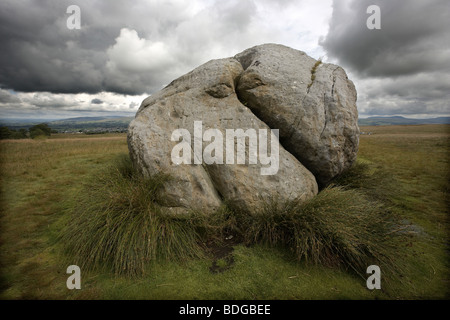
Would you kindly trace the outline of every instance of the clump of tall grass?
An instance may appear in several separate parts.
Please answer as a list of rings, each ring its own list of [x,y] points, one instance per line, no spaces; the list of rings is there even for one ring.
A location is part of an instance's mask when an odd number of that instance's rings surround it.
[[[334,185],[341,186],[346,189],[351,189],[360,191],[372,200],[384,202],[389,202],[389,198],[399,187],[395,185],[395,181],[392,175],[388,172],[367,161],[362,160],[358,160],[347,170],[337,177],[332,182]]]
[[[208,244],[221,245],[228,236],[232,235],[248,244],[263,243],[273,246],[284,246],[290,249],[297,260],[310,263],[350,269],[364,276],[366,267],[372,264],[383,265],[384,270],[395,269],[394,257],[398,241],[398,223],[385,203],[369,196],[372,187],[367,187],[367,182],[374,183],[382,175],[374,175],[372,169],[364,164],[359,164],[340,178],[339,184],[325,188],[315,197],[305,203],[270,201],[258,212],[244,213],[232,211],[227,204],[212,214],[193,212],[182,215],[169,214],[158,204],[161,188],[171,177],[161,174],[146,178],[133,168],[130,158],[125,156],[90,180],[77,198],[77,203],[61,236],[71,262],[85,269],[108,268],[118,275],[134,276],[143,274],[149,262],[160,258],[180,261],[196,257],[204,257]]]
[[[239,222],[235,213],[226,202],[212,214],[206,214],[202,212],[192,212],[191,217],[193,223],[200,238],[203,243],[207,242],[211,244],[220,245],[224,244],[224,240],[231,235],[234,236],[240,236],[240,230],[238,230],[237,226]]]
[[[130,158],[126,156],[119,159],[111,166],[88,181],[80,194],[76,198],[77,204],[71,213],[70,218],[61,234],[61,238],[72,263],[76,264],[85,270],[104,267],[113,270],[115,274],[133,276],[143,274],[148,263],[153,260],[159,258],[183,260],[192,257],[199,257],[202,253],[195,228],[188,216],[176,216],[167,214],[157,203],[160,189],[170,177],[160,174],[146,179],[133,168]]]
[[[246,226],[244,235],[246,243],[263,243],[273,246],[281,246],[288,247],[293,253],[295,258],[309,263],[351,269],[361,275],[365,274],[366,269],[370,264],[382,265],[388,269],[395,270],[393,258],[399,238],[396,230],[398,226],[388,210],[382,204],[370,200],[360,192],[356,190],[347,190],[342,187],[331,186],[324,189],[315,197],[305,203],[292,202],[286,203],[271,201],[259,212],[240,216],[240,224]]]
[[[309,90],[315,80],[316,76],[316,71],[318,67],[318,66],[323,62],[319,59],[314,65],[311,70],[311,81],[308,85],[307,87],[308,89]]]

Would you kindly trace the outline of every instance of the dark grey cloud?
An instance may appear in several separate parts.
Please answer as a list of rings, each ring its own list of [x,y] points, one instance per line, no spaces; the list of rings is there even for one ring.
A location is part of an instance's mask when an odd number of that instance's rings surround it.
[[[126,1],[78,0],[1,0],[0,5],[0,113],[6,114],[20,108],[30,111],[75,110],[79,104],[83,110],[132,110],[140,103],[129,98],[150,94],[160,89],[175,78],[211,59],[231,56],[251,46],[267,42],[281,43],[305,51],[317,59],[327,53],[327,59],[345,67],[358,90],[358,106],[360,114],[399,113],[407,114],[421,110],[425,113],[448,113],[450,61],[450,34],[447,30],[450,6],[443,0],[422,1],[416,0],[335,0],[327,34],[318,46],[318,38],[325,33],[331,11],[329,1],[300,0],[223,1],[217,0]],[[374,4],[381,7],[381,30],[370,30],[366,28],[367,7]],[[70,30],[65,26],[69,15],[65,12],[69,5],[78,5],[81,10],[81,30]],[[127,99],[108,96],[109,92]],[[78,102],[75,94],[84,97]]]
[[[442,0],[421,1],[417,0],[402,1],[382,0],[333,0],[333,13],[330,21],[328,35],[319,42],[327,52],[328,57],[345,67],[352,76],[358,91],[358,107],[361,115],[391,115],[395,114],[410,115],[430,114],[443,115],[448,114],[450,110],[450,34],[448,30],[448,21],[450,21],[450,6],[448,1]],[[381,29],[370,30],[365,23],[371,14],[366,12],[369,5],[376,5],[380,7]]]
[[[447,0],[431,0],[427,1],[417,0],[400,1],[384,0],[360,0],[356,1],[333,1],[333,13],[328,34],[321,44],[331,56],[337,58],[342,64],[358,74],[369,76],[394,76],[441,70],[443,68],[450,71],[450,32],[448,32],[448,21],[450,21],[450,6]],[[379,5],[381,12],[381,30],[371,30],[367,28],[366,22],[370,15],[366,11],[370,5]]]
[[[91,100],[91,103],[94,104],[102,104],[103,102],[101,99],[95,98]]]
[[[117,0],[113,1],[101,0],[1,0],[0,5],[0,118],[21,116],[51,117],[74,116],[71,112],[120,112],[131,113],[136,110],[145,97],[167,85],[175,78],[211,59],[227,57],[255,45],[268,42],[278,42],[307,51],[317,47],[315,34],[326,27],[321,20],[305,20],[304,2],[309,1],[317,12],[324,12],[323,7],[330,9],[329,4],[319,4],[313,0],[277,0],[245,1],[195,0],[189,1],[179,0],[161,1],[149,0],[133,1]],[[69,16],[66,12],[69,5],[78,5],[81,10],[81,30],[69,30],[66,25]],[[305,25],[309,31],[307,39],[298,37]],[[303,21],[301,25],[294,22]]]
[[[96,92],[102,90],[102,83],[103,79],[101,65],[106,58],[105,54],[101,50],[97,51],[86,44],[86,35],[80,30],[69,30],[66,26],[66,21],[69,15],[65,13],[70,1],[55,1],[45,0],[38,3],[34,1],[1,1],[0,6],[0,40],[2,47],[0,54],[0,86],[18,91],[46,91],[67,93],[72,92]],[[90,22],[88,17],[82,16],[83,26],[87,28]],[[97,35],[93,29],[88,38]],[[103,48],[108,45],[107,38],[103,42]]]
[[[182,11],[183,4],[173,5],[151,3],[147,2],[136,4],[125,1],[78,1],[66,0],[23,1],[5,0],[0,3],[0,42],[2,46],[0,53],[0,87],[26,92],[43,91],[58,93],[73,93],[82,92],[93,93],[105,91],[133,94],[153,91],[175,75],[165,71],[142,73],[136,76],[118,69],[111,70],[106,66],[110,60],[106,50],[115,44],[122,28],[126,27],[137,31],[141,38],[160,39],[163,35],[157,31],[170,32],[169,25],[175,26],[183,20]],[[81,30],[70,30],[65,26],[69,16],[66,12],[67,6],[77,4],[81,10]]]
[[[0,42],[2,46],[0,53],[0,87],[24,92],[45,91],[56,93],[95,93],[105,91],[127,94],[138,94],[154,92],[177,77],[212,58],[220,58],[219,54],[227,50],[234,54],[250,45],[258,44],[264,32],[248,32],[252,17],[257,11],[253,1],[202,2],[196,1],[146,1],[132,2],[121,0],[116,1],[58,0],[27,1],[1,0],[0,5]],[[69,15],[65,12],[69,5],[78,5],[81,10],[81,30],[70,30],[65,26]]]

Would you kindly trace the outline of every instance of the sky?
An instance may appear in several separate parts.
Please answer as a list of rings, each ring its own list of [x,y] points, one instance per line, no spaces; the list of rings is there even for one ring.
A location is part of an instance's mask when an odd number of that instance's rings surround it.
[[[250,47],[265,43],[279,43],[305,52],[316,59],[342,66],[356,86],[358,97],[357,105],[360,117],[399,115],[412,118],[426,118],[450,115],[450,33],[447,28],[450,17],[450,6],[447,0],[236,0],[146,1],[2,0],[0,4],[0,118],[62,119],[71,117],[112,115],[133,116],[143,99],[162,88],[173,80],[209,60],[230,57]],[[374,11],[366,11],[371,4],[379,7],[379,28],[369,29],[367,21],[375,21]],[[71,28],[76,14],[66,9],[75,4],[80,10],[79,28]]]

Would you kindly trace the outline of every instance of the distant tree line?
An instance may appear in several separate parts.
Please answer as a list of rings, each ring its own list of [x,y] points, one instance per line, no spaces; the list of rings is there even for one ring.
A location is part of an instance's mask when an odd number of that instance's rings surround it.
[[[24,139],[31,138],[33,139],[39,137],[48,137],[54,132],[47,124],[43,123],[41,124],[35,125],[31,127],[27,130],[28,129],[24,129],[14,130],[4,126],[0,127],[0,139]]]

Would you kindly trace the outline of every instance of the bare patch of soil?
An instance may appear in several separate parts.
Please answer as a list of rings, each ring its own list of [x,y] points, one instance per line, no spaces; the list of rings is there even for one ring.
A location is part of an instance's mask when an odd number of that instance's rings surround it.
[[[235,262],[233,254],[234,246],[242,242],[238,236],[229,234],[218,244],[215,242],[211,242],[206,244],[208,252],[212,255],[213,259],[212,265],[210,267],[210,272],[215,273],[221,273],[229,269],[233,266]]]

